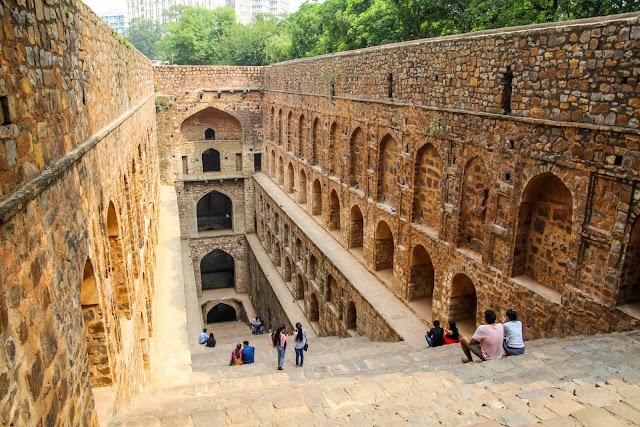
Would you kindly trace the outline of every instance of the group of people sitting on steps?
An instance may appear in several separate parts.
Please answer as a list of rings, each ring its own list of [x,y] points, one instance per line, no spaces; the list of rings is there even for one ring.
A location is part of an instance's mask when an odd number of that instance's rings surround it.
[[[523,354],[525,350],[524,339],[524,329],[522,324],[517,318],[517,314],[514,310],[508,309],[505,314],[504,323],[496,323],[497,316],[493,310],[485,310],[484,315],[486,324],[480,325],[471,338],[460,336],[455,322],[450,321],[448,330],[441,328],[438,319],[433,322],[434,327],[424,336],[430,347],[435,347],[459,342],[465,355],[462,359],[463,364],[473,361],[472,353],[482,361],[499,359],[506,356]]]
[[[237,365],[250,364],[254,363],[255,351],[255,347],[249,345],[249,343],[246,339],[242,344],[238,343],[235,349],[232,351],[229,366]]]

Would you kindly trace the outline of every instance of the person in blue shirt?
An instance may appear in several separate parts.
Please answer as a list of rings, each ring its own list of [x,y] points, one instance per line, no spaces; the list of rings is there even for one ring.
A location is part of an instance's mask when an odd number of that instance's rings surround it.
[[[207,333],[207,329],[206,328],[200,333],[199,338],[199,343],[202,344],[206,344],[207,340],[208,340],[209,336]]]
[[[244,364],[247,364],[254,363],[254,356],[255,348],[252,346],[250,346],[248,341],[244,341],[243,344],[242,355]]]

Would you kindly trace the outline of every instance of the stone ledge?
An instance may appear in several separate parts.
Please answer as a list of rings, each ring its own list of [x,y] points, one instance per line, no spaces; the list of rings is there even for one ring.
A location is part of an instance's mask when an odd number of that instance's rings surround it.
[[[37,176],[24,184],[11,194],[4,200],[0,202],[0,223],[8,221],[11,217],[50,185],[61,175],[76,162],[126,120],[139,110],[156,95],[152,93],[146,96],[141,102],[124,113],[92,136],[83,143],[54,162]]]
[[[527,276],[518,276],[510,279],[512,283],[523,287],[529,290],[551,302],[555,304],[561,304],[561,294],[554,290],[547,287],[536,281],[532,279]]]

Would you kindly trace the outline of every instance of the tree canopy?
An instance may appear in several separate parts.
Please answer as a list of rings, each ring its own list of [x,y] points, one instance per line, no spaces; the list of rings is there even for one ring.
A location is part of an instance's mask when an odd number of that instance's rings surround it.
[[[307,0],[297,11],[285,17],[259,16],[251,23],[246,25],[236,23],[233,10],[229,8],[210,10],[194,7],[174,6],[167,11],[175,21],[166,25],[166,33],[161,28],[155,29],[148,23],[134,21],[127,36],[134,45],[149,57],[159,56],[175,64],[212,64],[261,65],[291,59],[416,39],[490,29],[622,13],[640,10],[640,0],[522,0],[518,2],[503,0],[327,0],[321,4],[313,0]],[[165,33],[158,41],[152,37]],[[156,54],[153,49],[154,42],[158,50]]]

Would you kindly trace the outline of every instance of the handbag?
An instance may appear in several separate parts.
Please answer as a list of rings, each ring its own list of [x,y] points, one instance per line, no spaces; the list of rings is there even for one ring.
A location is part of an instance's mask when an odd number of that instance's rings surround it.
[[[308,343],[305,343],[304,347],[303,348],[304,351],[307,351],[308,349]]]

